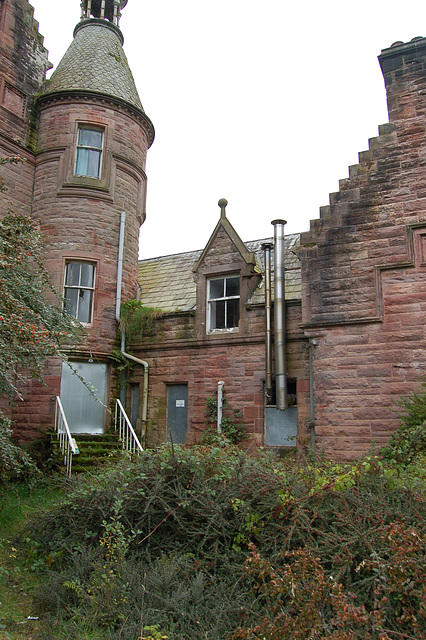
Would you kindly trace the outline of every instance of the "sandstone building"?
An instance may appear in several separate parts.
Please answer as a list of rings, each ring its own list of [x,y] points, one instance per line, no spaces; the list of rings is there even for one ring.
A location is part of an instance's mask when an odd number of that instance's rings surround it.
[[[49,61],[29,0],[0,0],[0,155],[21,154],[27,159],[21,167],[4,167],[3,173],[14,207],[40,220],[46,243],[46,264],[56,285],[66,299],[67,310],[84,325],[84,337],[68,351],[76,369],[97,388],[102,400],[108,407],[118,394],[114,364],[120,303],[139,297],[146,306],[160,309],[150,326],[127,346],[133,364],[120,393],[132,422],[149,447],[172,437],[178,442],[195,443],[205,428],[205,402],[223,381],[230,408],[240,409],[253,445],[288,446],[313,443],[335,457],[356,457],[374,443],[382,445],[396,426],[395,404],[398,397],[413,392],[426,368],[426,190],[423,182],[426,159],[426,38],[393,45],[379,55],[387,92],[389,118],[349,172],[307,233],[283,237],[283,221],[275,221],[273,239],[268,220],[264,239],[244,243],[228,219],[225,201],[220,201],[220,219],[204,250],[140,261],[138,273],[138,231],[145,217],[146,155],[154,136],[153,126],[144,111],[123,51],[119,17],[128,0],[83,0],[73,42],[49,81],[44,81]],[[60,395],[73,432],[102,432],[109,428],[109,412],[98,403],[94,404],[77,378],[59,362],[51,360],[45,387],[34,382],[24,389],[25,402],[11,407],[18,435],[25,440],[52,428],[56,397]],[[269,255],[272,259],[271,294],[267,284]],[[2,215],[8,209],[5,198],[0,203]]]
[[[67,366],[56,360],[50,362],[45,388],[35,381],[23,390],[25,402],[16,403],[12,412],[17,431],[23,438],[33,438],[41,431],[52,429],[56,397],[61,396],[71,429],[75,432],[87,431],[101,433],[109,425],[109,415],[105,408],[111,396],[111,354],[116,338],[118,300],[136,296],[139,229],[145,218],[146,182],[145,168],[147,151],[153,140],[155,130],[144,111],[122,47],[123,37],[119,27],[120,12],[128,0],[82,1],[81,18],[74,30],[74,39],[49,81],[44,82],[49,60],[28,0],[1,0],[0,11],[0,155],[21,154],[26,160],[22,166],[4,167],[3,175],[9,190],[1,203],[3,215],[11,199],[16,209],[40,220],[40,229],[46,241],[45,262],[57,290],[63,293],[68,311],[83,324],[84,335],[79,344],[70,348],[68,354],[79,374],[95,387],[103,405],[93,400],[85,387]]]

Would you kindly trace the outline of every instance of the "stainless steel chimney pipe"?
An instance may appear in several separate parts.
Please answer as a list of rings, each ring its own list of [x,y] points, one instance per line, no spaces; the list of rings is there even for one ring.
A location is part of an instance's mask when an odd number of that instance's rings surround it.
[[[271,222],[274,226],[274,241],[275,245],[274,264],[274,330],[275,352],[275,371],[276,393],[276,409],[283,410],[287,409],[287,387],[285,329],[285,268],[284,245],[284,230],[285,220],[278,219]]]
[[[269,403],[272,395],[272,343],[271,320],[271,250],[273,246],[272,243],[265,243],[261,245],[264,252],[265,266],[265,386],[266,402]]]

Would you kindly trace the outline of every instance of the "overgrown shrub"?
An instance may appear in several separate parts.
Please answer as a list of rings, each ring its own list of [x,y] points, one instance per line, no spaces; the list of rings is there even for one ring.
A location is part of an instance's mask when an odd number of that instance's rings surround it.
[[[120,328],[125,331],[126,337],[129,343],[135,342],[142,339],[145,333],[152,335],[155,321],[163,315],[162,310],[155,308],[145,306],[141,301],[135,300],[129,300],[121,304],[121,309]]]
[[[401,409],[400,418],[400,424],[397,430],[387,445],[382,452],[385,458],[394,460],[399,464],[405,466],[420,458],[425,462],[426,452],[426,378],[421,383],[420,389],[407,398],[402,398],[399,403]]]
[[[38,473],[37,467],[34,462],[27,453],[22,450],[19,446],[13,444],[12,438],[13,434],[11,426],[11,422],[0,410],[0,485],[13,478],[27,478]]]
[[[154,627],[171,640],[226,640],[230,638],[281,640],[300,637],[345,640],[365,637],[386,640],[396,637],[425,639],[425,556],[426,506],[422,495],[397,484],[375,460],[348,465],[317,461],[316,466],[284,466],[266,453],[254,458],[235,448],[201,447],[190,450],[164,447],[154,452],[145,452],[137,463],[126,462],[89,480],[77,481],[66,502],[36,519],[26,533],[28,551],[36,550],[45,575],[38,603],[48,617],[63,617],[63,636],[57,631],[54,639],[71,638],[70,625],[81,619],[102,631],[104,638],[131,640],[144,636],[143,627]],[[245,563],[252,557],[251,568]]]
[[[223,410],[221,424],[221,433],[219,434],[217,430],[218,403],[217,396],[217,390],[213,395],[207,398],[205,407],[206,423],[208,428],[204,431],[200,439],[200,443],[204,445],[212,445],[216,444],[222,446],[229,444],[239,444],[249,437],[246,426],[241,423],[242,415],[241,410],[230,408],[224,390],[222,396],[222,408]]]

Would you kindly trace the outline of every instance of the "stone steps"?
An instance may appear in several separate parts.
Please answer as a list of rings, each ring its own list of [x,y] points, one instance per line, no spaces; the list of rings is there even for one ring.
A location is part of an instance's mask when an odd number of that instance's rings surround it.
[[[115,432],[109,432],[102,434],[72,434],[75,440],[80,454],[73,456],[72,473],[80,473],[93,470],[111,460],[120,458],[123,452],[121,444]],[[52,435],[53,459],[57,461],[59,468],[63,468],[61,456],[58,446],[56,435]]]

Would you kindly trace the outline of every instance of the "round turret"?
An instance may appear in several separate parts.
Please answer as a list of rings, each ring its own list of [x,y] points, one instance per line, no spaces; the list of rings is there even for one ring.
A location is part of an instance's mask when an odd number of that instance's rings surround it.
[[[63,294],[65,310],[83,324],[84,331],[78,344],[69,347],[68,353],[80,374],[101,392],[99,396],[104,404],[109,395],[110,364],[116,338],[120,301],[136,298],[139,230],[145,218],[146,180],[145,168],[147,152],[154,138],[154,127],[144,111],[122,46],[123,40],[118,24],[119,12],[126,0],[85,0],[82,4],[82,19],[75,28],[74,39],[37,102],[39,116],[38,143],[33,202],[34,216],[40,219],[40,229],[46,240],[45,263],[54,279],[57,290]],[[97,407],[86,407],[85,388],[74,390],[75,377],[63,367],[60,381],[61,395],[72,417],[70,428],[77,431],[83,429],[102,431],[104,412]],[[82,393],[80,415],[102,414],[88,426],[74,411],[76,392]]]

